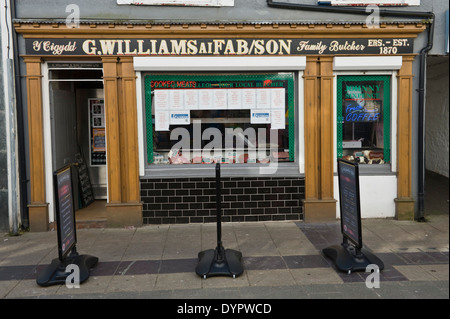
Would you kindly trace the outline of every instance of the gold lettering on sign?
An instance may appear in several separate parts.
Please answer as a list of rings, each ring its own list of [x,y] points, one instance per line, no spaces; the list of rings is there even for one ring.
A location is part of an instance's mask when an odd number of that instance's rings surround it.
[[[246,38],[228,39],[218,38],[210,39],[112,39],[89,39],[25,39],[27,54],[60,55],[93,55],[102,56],[115,55],[148,56],[154,55],[175,56],[209,55],[220,56],[234,55],[241,56],[272,55],[299,55],[316,54],[320,55],[335,54],[369,54],[378,55],[411,53],[413,49],[413,44],[410,39],[303,39],[250,39]]]

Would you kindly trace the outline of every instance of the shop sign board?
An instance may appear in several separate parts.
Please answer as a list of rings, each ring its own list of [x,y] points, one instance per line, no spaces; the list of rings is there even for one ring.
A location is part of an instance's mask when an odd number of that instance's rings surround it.
[[[117,5],[142,5],[165,6],[169,5],[173,6],[204,6],[217,7],[230,6],[234,6],[234,0],[117,0]]]
[[[408,54],[413,53],[413,38],[345,38],[341,39],[317,38],[239,38],[235,39],[217,38],[178,38],[174,39],[128,38],[113,38],[109,39],[99,38],[26,38],[26,55],[77,56],[279,56],[302,55],[331,55],[350,54],[385,55]]]

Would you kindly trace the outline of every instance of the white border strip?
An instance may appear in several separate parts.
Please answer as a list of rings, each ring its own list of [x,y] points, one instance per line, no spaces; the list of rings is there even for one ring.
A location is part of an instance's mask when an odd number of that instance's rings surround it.
[[[297,101],[298,109],[297,107],[298,113],[298,123],[297,125],[299,130],[298,135],[299,158],[298,162],[299,166],[299,173],[304,175],[305,171],[305,141],[304,118],[304,83],[303,78],[304,72],[299,70],[298,75],[298,103]]]
[[[398,103],[397,105],[398,97],[398,85],[397,80],[398,72],[393,72],[391,78],[391,168],[392,172],[397,172],[397,155],[398,151],[397,147],[398,147],[397,143],[398,137],[398,129],[397,125],[398,121],[397,119],[398,115]]]
[[[49,77],[48,62],[45,62],[41,64],[42,66],[42,96],[43,118],[44,152],[45,174],[46,201],[49,205],[48,208],[48,212],[49,218],[48,222],[51,223],[55,221],[54,199],[53,178],[53,167],[52,144],[52,138],[50,100],[50,86]]]
[[[292,57],[161,57],[134,57],[134,67],[136,71],[297,71],[306,69],[306,56]]]
[[[136,88],[137,114],[138,136],[139,164],[139,175],[144,177],[145,173],[145,164],[144,166],[145,158],[144,135],[143,136],[144,128],[143,100],[144,98],[142,88],[142,79],[141,72],[136,72]]]
[[[356,71],[379,70],[399,70],[402,65],[402,56],[388,56],[384,57],[374,56],[367,57],[334,57],[334,71]]]

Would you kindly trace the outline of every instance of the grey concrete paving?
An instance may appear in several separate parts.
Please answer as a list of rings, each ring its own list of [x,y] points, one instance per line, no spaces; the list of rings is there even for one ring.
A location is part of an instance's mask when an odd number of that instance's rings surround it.
[[[212,277],[204,279],[195,274],[198,253],[203,250],[216,248],[216,224],[164,225],[122,229],[82,229],[77,231],[78,240],[77,247],[79,253],[99,257],[99,262],[91,271],[89,279],[78,287],[70,289],[64,285],[45,287],[38,286],[35,279],[57,256],[57,239],[55,231],[40,233],[25,233],[20,236],[0,235],[0,298],[41,298],[156,299],[337,299],[449,299],[449,217],[447,213],[427,216],[428,221],[423,223],[385,219],[362,220],[363,245],[384,261],[385,268],[380,272],[380,288],[368,288],[365,283],[369,273],[361,272],[343,273],[336,270],[333,262],[323,255],[322,249],[332,245],[341,244],[340,222],[325,224],[308,224],[300,222],[223,223],[222,236],[224,247],[241,251],[243,255],[244,273],[235,279],[228,277]]]

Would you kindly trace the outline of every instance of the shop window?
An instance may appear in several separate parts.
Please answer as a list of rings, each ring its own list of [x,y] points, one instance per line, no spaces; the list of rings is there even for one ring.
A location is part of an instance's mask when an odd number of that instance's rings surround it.
[[[147,161],[148,165],[193,164],[209,164],[218,162],[226,164],[251,164],[277,162],[295,162],[294,87],[294,73],[271,73],[231,74],[148,74],[144,76],[146,105]]]
[[[386,164],[391,162],[390,149],[391,132],[390,127],[390,116],[391,112],[390,108],[391,94],[390,76],[375,76],[338,76],[337,81],[337,157],[359,162],[361,164]]]

